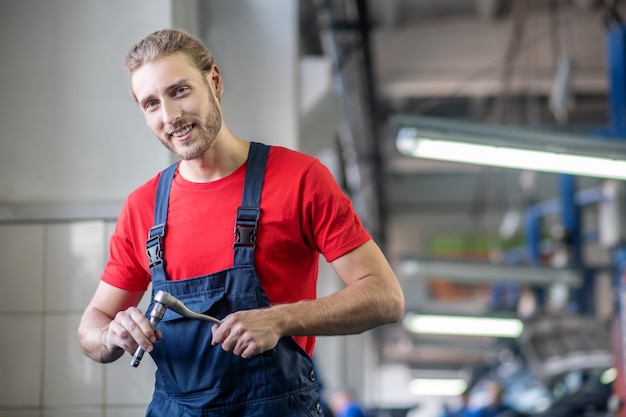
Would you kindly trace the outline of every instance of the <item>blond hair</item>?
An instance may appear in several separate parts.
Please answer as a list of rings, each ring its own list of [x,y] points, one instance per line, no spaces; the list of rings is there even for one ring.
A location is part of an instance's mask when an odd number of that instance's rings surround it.
[[[202,72],[208,72],[212,69],[214,62],[213,54],[197,39],[182,30],[176,29],[165,29],[154,32],[147,36],[132,47],[124,58],[123,62],[126,69],[131,73],[144,64],[165,56],[178,52],[182,52],[188,56],[193,64]]]

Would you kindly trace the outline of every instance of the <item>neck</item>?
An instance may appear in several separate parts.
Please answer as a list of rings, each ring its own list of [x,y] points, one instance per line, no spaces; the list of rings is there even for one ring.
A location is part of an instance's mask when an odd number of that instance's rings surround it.
[[[185,179],[192,182],[210,182],[220,179],[229,175],[241,166],[247,159],[250,144],[247,142],[229,133],[217,138],[201,157],[191,160],[182,160],[179,167],[179,174]]]

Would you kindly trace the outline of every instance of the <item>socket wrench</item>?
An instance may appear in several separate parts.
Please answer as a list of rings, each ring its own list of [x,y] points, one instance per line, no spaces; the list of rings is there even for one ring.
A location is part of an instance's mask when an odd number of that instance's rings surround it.
[[[211,322],[217,324],[221,324],[220,320],[208,315],[197,313],[192,311],[179,300],[165,291],[159,290],[154,297],[154,306],[150,314],[149,322],[154,330],[163,317],[167,308],[169,308],[184,317],[194,319]],[[145,352],[143,348],[138,347],[133,356],[130,363],[132,367],[138,367]]]

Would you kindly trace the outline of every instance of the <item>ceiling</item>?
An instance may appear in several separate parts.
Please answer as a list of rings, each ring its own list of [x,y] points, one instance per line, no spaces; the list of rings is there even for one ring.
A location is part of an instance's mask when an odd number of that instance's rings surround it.
[[[449,118],[478,123],[560,130],[585,134],[609,124],[606,30],[615,20],[607,10],[621,12],[621,3],[607,9],[613,3],[589,0],[366,0],[342,1],[301,1],[302,48],[305,54],[324,54],[333,62],[342,118],[347,125],[337,142],[343,153],[345,184],[365,218],[368,227],[392,260],[404,287],[408,310],[439,313],[516,315],[516,306],[506,306],[494,312],[489,287],[493,282],[510,281],[524,285],[548,286],[553,283],[549,274],[522,272],[509,280],[499,268],[510,245],[524,245],[523,232],[514,220],[529,204],[559,196],[559,175],[554,175],[422,160],[402,156],[395,147],[391,117],[397,114]],[[409,335],[400,325],[383,328],[381,350],[384,360],[404,362],[417,369],[464,369],[486,363],[499,341],[487,338],[432,337]],[[553,91],[559,63],[573,63],[568,94],[560,102]],[[430,275],[417,275],[404,268],[406,261],[430,260]],[[607,252],[592,246],[593,258],[600,264],[610,263]],[[467,274],[456,274],[443,267],[466,261]],[[579,189],[598,186],[598,179],[578,178]],[[597,221],[597,213],[586,213],[588,223]],[[357,170],[358,178],[350,177]]]

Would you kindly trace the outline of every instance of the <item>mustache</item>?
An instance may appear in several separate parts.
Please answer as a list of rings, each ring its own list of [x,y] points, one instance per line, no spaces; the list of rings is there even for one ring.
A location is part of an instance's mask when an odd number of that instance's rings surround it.
[[[190,125],[198,123],[197,122],[197,121],[190,118],[191,119],[186,119],[177,121],[176,123],[172,125],[170,129],[168,129],[166,133],[170,135],[180,129]]]

